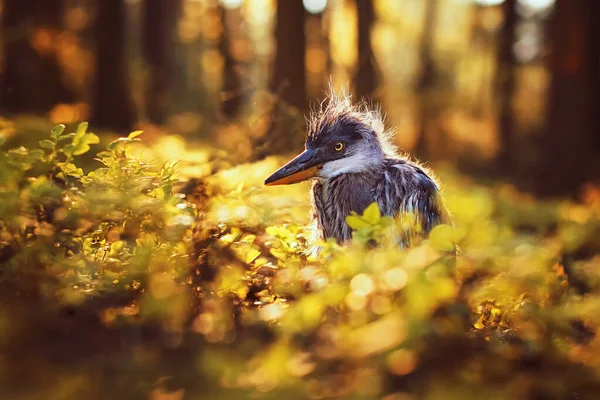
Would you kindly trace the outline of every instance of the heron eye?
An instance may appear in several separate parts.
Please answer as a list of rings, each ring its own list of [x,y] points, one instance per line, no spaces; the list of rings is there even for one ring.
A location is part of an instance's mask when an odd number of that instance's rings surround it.
[[[335,151],[339,151],[338,152],[342,150],[344,146],[345,145],[341,142],[337,142],[334,147]]]

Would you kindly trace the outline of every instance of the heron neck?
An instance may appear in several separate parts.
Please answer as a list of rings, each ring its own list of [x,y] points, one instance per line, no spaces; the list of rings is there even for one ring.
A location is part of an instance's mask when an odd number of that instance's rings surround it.
[[[368,154],[362,153],[357,153],[347,157],[326,163],[318,176],[324,180],[329,180],[345,174],[367,173],[381,169],[384,159],[383,154],[372,153]]]

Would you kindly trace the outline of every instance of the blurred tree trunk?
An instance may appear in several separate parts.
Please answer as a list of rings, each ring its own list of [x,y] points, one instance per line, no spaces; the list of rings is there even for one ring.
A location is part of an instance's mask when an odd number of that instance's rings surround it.
[[[431,94],[435,86],[437,75],[435,62],[433,56],[433,48],[438,9],[438,0],[426,0],[423,24],[423,28],[419,51],[420,60],[421,64],[420,69],[420,75],[417,82],[417,94],[419,97],[419,130],[416,144],[414,149],[414,153],[419,156],[424,156],[427,152],[427,147],[428,137],[427,132],[430,125],[436,114]]]
[[[372,28],[375,22],[375,16],[373,0],[355,0],[357,9],[358,19],[358,57],[357,70],[354,79],[354,86],[356,93],[359,98],[365,97],[372,97],[377,87],[377,79],[375,59],[371,43],[371,36]]]
[[[97,12],[94,31],[96,50],[94,93],[94,101],[92,115],[92,123],[99,127],[119,131],[127,131],[132,128],[134,121],[134,110],[131,97],[128,73],[126,51],[126,6],[123,0],[103,0],[97,2]]]
[[[240,19],[239,9],[229,10],[221,5],[220,10],[222,26],[223,28],[219,45],[220,51],[224,61],[223,68],[223,85],[222,90],[223,94],[221,110],[224,116],[230,119],[235,118],[238,114],[241,108],[243,100],[241,80],[239,75],[238,66],[232,55],[231,48],[230,32],[231,22],[231,18]]]
[[[592,10],[598,13],[597,0],[557,0],[554,17],[551,27],[551,39],[553,47],[550,67],[552,78],[547,116],[547,130],[541,145],[540,174],[536,189],[541,195],[575,194],[580,185],[599,174],[592,170],[592,164],[594,160],[593,145],[598,134],[598,111],[600,107],[598,96],[598,89],[591,86],[598,83],[598,48],[598,38],[593,36],[599,15],[593,15]]]
[[[593,146],[597,155],[600,155],[600,112],[597,111],[600,110],[600,22],[600,1],[590,1],[590,9],[589,18],[593,21],[589,24],[590,52],[590,87],[593,104],[592,103],[593,111],[592,132],[595,132]]]
[[[149,77],[146,89],[146,97],[147,115],[151,123],[165,125],[171,108],[173,97],[172,81],[175,68],[175,52],[177,40],[177,24],[181,9],[181,0],[145,0],[143,4],[143,34],[142,38],[143,44],[143,55],[149,69]]]
[[[497,166],[504,171],[509,170],[513,167],[513,160],[512,153],[517,150],[514,145],[515,137],[515,127],[514,120],[513,101],[515,90],[515,75],[516,61],[513,49],[516,37],[516,25],[518,21],[518,16],[516,10],[517,4],[517,0],[507,0],[502,4],[504,19],[499,35],[499,40],[497,58],[497,70],[496,79],[497,91],[499,102],[499,119],[498,123],[499,135],[499,143],[500,147],[497,156]]]
[[[277,0],[275,37],[276,41],[276,52],[273,67],[273,74],[270,87],[273,92],[279,94],[282,100],[302,110],[307,108],[305,59],[306,49],[305,22],[305,11],[302,0]]]
[[[74,102],[74,95],[64,84],[57,58],[57,36],[62,32],[63,24],[64,4],[62,0],[4,0],[1,23],[2,27],[2,41],[4,68],[0,84],[0,107],[7,112],[15,112],[47,113],[55,104]]]

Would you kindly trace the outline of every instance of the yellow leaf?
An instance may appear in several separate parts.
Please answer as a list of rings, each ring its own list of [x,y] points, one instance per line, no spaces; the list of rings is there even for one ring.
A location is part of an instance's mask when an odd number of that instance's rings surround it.
[[[248,234],[249,235],[245,235],[240,241],[247,244],[251,244],[255,242],[254,241],[256,237],[256,235]]]
[[[100,143],[100,139],[99,138],[96,134],[92,133],[87,133],[84,137],[84,141],[88,144],[98,144]]]
[[[287,254],[281,250],[276,248],[271,248],[270,251],[271,254],[278,259],[283,261],[283,260],[287,259]]]
[[[452,227],[448,225],[439,225],[434,227],[430,234],[429,239],[432,246],[437,249],[441,251],[452,251],[455,249],[454,236],[454,231]]]
[[[484,328],[485,326],[482,322],[482,318],[478,319],[474,324],[474,328],[480,330]]]
[[[260,251],[254,249],[250,249],[247,253],[245,259],[245,263],[249,264],[250,263],[254,261],[261,253]]]
[[[133,139],[141,135],[144,132],[141,130],[136,130],[138,131],[131,132],[128,136],[129,139]]]
[[[380,220],[381,219],[381,215],[379,207],[377,202],[373,202],[364,210],[363,217],[364,219],[373,225],[377,224]]]
[[[356,230],[371,226],[364,220],[364,219],[357,215],[351,215],[346,218],[347,225],[348,224],[352,229]]]

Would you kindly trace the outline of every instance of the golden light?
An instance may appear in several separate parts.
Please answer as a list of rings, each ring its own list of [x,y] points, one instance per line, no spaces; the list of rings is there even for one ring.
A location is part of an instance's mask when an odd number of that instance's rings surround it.
[[[272,303],[274,304],[269,304],[264,306],[259,309],[259,315],[262,320],[267,321],[271,321],[280,318],[284,313],[284,306],[281,304]]]
[[[319,74],[323,72],[326,67],[327,57],[324,51],[320,48],[316,46],[309,46],[306,51],[306,67],[309,72],[315,74]]]
[[[388,366],[388,370],[392,373],[396,375],[406,375],[413,371],[416,365],[416,358],[413,352],[406,350],[401,349],[396,351],[389,355],[387,362]]]
[[[312,362],[310,353],[302,352],[304,353],[299,353],[295,356],[289,359],[287,363],[287,370],[292,376],[297,377],[302,377],[312,372],[316,368],[316,363]]]
[[[336,12],[331,13],[330,30],[331,55],[335,63],[347,68],[353,67],[357,61],[357,12],[353,2],[344,2],[336,7]]]
[[[171,296],[176,292],[177,288],[175,283],[170,277],[165,274],[155,274],[150,277],[149,283],[149,287],[150,291],[155,298],[159,300],[165,299]]]
[[[305,8],[309,13],[316,14],[320,13],[324,11],[327,5],[327,0],[303,0],[303,4]]]
[[[242,5],[243,1],[244,0],[220,0],[220,4],[224,7],[230,9],[234,9],[238,8]]]
[[[493,6],[498,5],[504,2],[504,0],[476,0],[475,3],[485,6]]]
[[[399,267],[395,268],[386,271],[384,275],[384,279],[386,286],[392,290],[399,290],[403,288],[406,284],[408,280],[408,276],[405,270]]]
[[[521,3],[526,6],[536,9],[545,9],[550,7],[554,5],[555,1],[556,0],[520,0]]]
[[[365,308],[367,300],[368,299],[364,296],[357,295],[355,292],[351,292],[346,295],[345,299],[345,303],[350,309],[355,311],[359,311]]]
[[[31,44],[34,49],[39,53],[44,54],[48,54],[54,51],[56,42],[55,40],[56,34],[48,29],[37,29],[32,36],[31,40]]]
[[[374,285],[372,278],[366,274],[358,274],[351,280],[350,285],[352,292],[359,296],[367,296],[373,291]]]
[[[392,305],[391,301],[388,297],[384,296],[376,296],[372,299],[370,307],[373,312],[379,315],[384,315],[388,313],[392,310]]]

